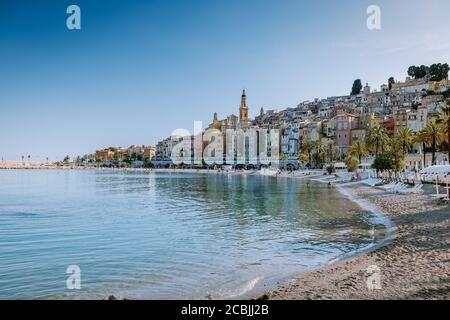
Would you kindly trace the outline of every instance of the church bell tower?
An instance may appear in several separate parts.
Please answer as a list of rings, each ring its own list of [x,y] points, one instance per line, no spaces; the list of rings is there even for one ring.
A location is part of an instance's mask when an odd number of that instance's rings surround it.
[[[244,89],[241,98],[241,104],[239,110],[239,116],[240,122],[248,122],[248,109],[246,96],[245,91]]]

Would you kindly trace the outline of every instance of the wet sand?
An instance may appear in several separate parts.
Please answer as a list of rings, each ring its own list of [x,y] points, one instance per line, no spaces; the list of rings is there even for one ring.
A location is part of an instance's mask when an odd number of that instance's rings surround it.
[[[426,195],[405,195],[391,194],[375,188],[355,184],[350,186],[342,187],[347,192],[380,210],[394,223],[392,239],[384,246],[374,251],[338,262],[318,270],[303,274],[285,286],[273,291],[268,292],[258,299],[288,299],[292,300],[301,299],[329,299],[333,300],[348,299],[450,299],[450,205],[442,204]],[[379,275],[379,283],[371,270],[367,271],[370,266],[376,266],[380,270],[375,272]],[[367,285],[368,279],[372,286]]]

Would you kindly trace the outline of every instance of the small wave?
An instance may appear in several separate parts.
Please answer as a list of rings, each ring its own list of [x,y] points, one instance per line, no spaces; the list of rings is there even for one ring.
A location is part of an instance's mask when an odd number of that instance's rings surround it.
[[[251,291],[257,284],[259,282],[264,278],[260,276],[259,276],[252,279],[247,282],[242,286],[237,288],[231,292],[227,294],[225,298],[227,298],[229,299],[238,297],[242,296],[247,293]]]
[[[32,212],[18,211],[4,211],[6,212],[1,212],[0,215],[4,216],[17,217],[22,217],[37,216],[40,214]]]
[[[383,246],[393,239],[393,235],[394,223],[382,212],[373,205],[361,198],[352,194],[348,189],[339,186],[337,189],[339,192],[355,203],[361,208],[370,212],[373,214],[375,219],[373,219],[372,224],[376,224],[377,223],[382,225],[386,228],[386,232],[385,237],[375,242],[369,244],[358,249],[342,255],[334,259],[330,260],[328,264],[332,264],[343,259],[349,258],[357,255],[376,250]]]

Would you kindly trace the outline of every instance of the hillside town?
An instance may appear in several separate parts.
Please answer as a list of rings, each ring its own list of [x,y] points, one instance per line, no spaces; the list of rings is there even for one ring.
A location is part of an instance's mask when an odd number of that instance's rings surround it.
[[[254,119],[250,119],[246,91],[242,93],[238,116],[231,114],[222,119],[215,112],[212,121],[204,131],[187,136],[173,135],[158,142],[156,147],[142,146],[132,146],[128,148],[109,148],[96,151],[95,160],[98,165],[104,166],[187,167],[210,167],[255,168],[278,165],[281,169],[320,168],[331,165],[370,167],[378,154],[394,150],[401,150],[404,154],[403,164],[405,169],[418,170],[432,164],[444,164],[449,162],[449,148],[448,125],[450,94],[449,64],[437,64],[429,66],[410,67],[405,81],[395,81],[392,77],[376,91],[367,82],[364,87],[359,79],[354,82],[351,94],[301,102],[295,107],[279,111],[260,108],[260,112]]]

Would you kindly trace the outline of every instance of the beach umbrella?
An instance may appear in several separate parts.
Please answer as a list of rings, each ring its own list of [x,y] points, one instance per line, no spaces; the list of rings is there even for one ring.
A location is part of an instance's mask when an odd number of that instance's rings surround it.
[[[418,183],[421,179],[421,176],[420,176],[418,168],[418,164],[416,162],[415,167],[415,178]]]
[[[448,199],[450,199],[450,195],[449,180],[449,174],[445,174],[445,176],[443,176],[443,179],[447,180],[446,181],[446,194]]]
[[[439,176],[440,175],[436,174],[436,194],[439,194],[439,186],[438,182]]]

